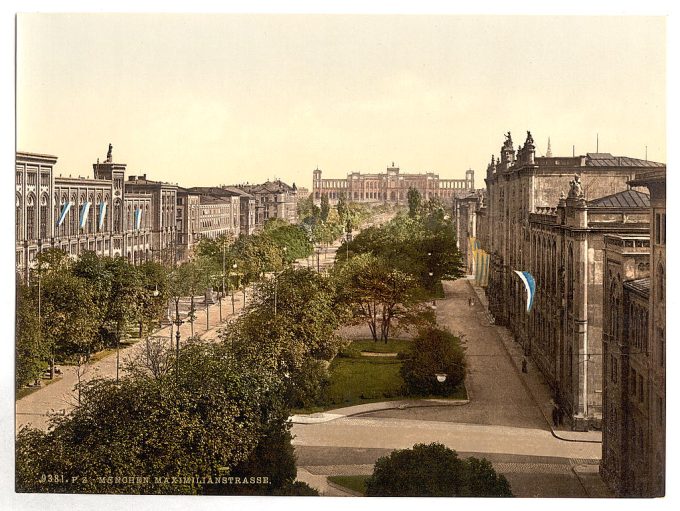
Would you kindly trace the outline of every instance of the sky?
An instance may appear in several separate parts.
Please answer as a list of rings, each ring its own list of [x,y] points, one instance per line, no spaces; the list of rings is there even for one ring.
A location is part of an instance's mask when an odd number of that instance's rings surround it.
[[[478,186],[492,154],[498,154],[506,132],[511,130],[516,147],[531,129],[540,156],[545,153],[549,136],[554,156],[596,152],[598,137],[600,152],[666,161],[666,61],[665,18],[657,16],[536,16],[217,14],[20,14],[17,19],[16,93],[16,149],[58,155],[56,174],[91,176],[93,162],[104,157],[111,142],[115,161],[128,164],[128,174],[146,173],[148,177],[187,186],[251,183],[275,178],[311,188],[312,170],[318,166],[326,177],[344,177],[350,171],[381,172],[394,161],[404,172],[434,171],[444,178],[463,178],[466,168],[475,169]]]

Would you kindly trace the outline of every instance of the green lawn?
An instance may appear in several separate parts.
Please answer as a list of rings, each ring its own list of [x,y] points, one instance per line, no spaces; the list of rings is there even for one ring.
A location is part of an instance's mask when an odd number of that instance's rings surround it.
[[[336,408],[400,399],[416,399],[443,398],[439,396],[405,396],[404,385],[400,372],[403,361],[395,357],[367,356],[358,355],[354,357],[335,357],[329,368],[331,375],[330,384],[327,389],[325,403],[309,408],[292,410],[297,414],[308,414]],[[390,340],[387,344],[368,339],[352,341],[347,349],[354,352],[397,353],[410,351],[412,340]],[[466,399],[466,391],[462,385],[453,396],[449,396],[445,399]]]
[[[386,343],[383,341],[375,341],[371,339],[365,339],[363,340],[358,340],[352,341],[350,347],[359,351],[383,353],[392,353],[407,352],[411,349],[412,341],[407,339],[405,340],[391,339]]]
[[[365,496],[366,490],[366,483],[367,479],[372,476],[366,475],[352,475],[348,476],[331,476],[327,477],[328,481],[329,481],[337,485],[348,489],[361,494]]]
[[[378,357],[363,357],[359,358],[336,358],[330,366],[331,380],[327,395],[327,405],[334,407],[342,407],[384,400],[401,396],[402,392],[403,381],[399,373],[402,362],[396,358]]]

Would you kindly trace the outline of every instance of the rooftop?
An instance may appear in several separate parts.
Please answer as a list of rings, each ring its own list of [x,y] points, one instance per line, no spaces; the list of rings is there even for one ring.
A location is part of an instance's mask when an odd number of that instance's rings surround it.
[[[627,190],[622,192],[588,201],[588,207],[607,208],[650,208],[650,199],[648,194],[635,190]]]
[[[609,153],[586,153],[586,166],[595,167],[647,167],[652,168],[665,167],[665,164],[657,162],[622,156],[614,156]]]

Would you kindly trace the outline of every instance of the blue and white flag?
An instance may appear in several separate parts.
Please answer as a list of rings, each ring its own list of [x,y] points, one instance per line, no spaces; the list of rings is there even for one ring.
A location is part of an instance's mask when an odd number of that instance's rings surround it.
[[[521,271],[515,270],[515,272],[519,277],[522,281],[526,289],[527,295],[527,313],[531,311],[536,290],[535,281],[533,276],[529,272],[525,271]]]
[[[84,229],[86,225],[89,212],[91,204],[90,202],[85,202],[82,207],[81,209],[80,218],[80,229]]]
[[[140,228],[141,222],[142,212],[141,208],[136,208],[134,213],[135,223],[135,230],[139,230]]]
[[[98,230],[102,230],[106,213],[107,207],[107,203],[105,202],[100,202],[99,207],[99,215]]]
[[[61,226],[64,221],[66,216],[71,208],[72,204],[71,202],[67,202],[63,205],[62,210],[57,222],[57,227]]]

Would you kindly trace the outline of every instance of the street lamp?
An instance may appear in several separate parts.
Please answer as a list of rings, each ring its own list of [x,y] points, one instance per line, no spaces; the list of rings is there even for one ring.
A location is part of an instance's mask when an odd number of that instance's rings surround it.
[[[174,323],[176,326],[176,334],[175,332],[176,338],[176,380],[178,379],[179,369],[179,362],[180,340],[181,335],[180,332],[180,328],[184,321],[180,319],[179,308],[179,300],[176,300],[175,303],[176,311],[176,315]]]
[[[235,304],[234,291],[234,287],[231,286],[231,281],[230,283],[231,291],[232,311],[232,315],[235,314]],[[235,275],[236,275],[237,263],[233,263],[232,268],[235,271],[231,272]],[[245,302],[244,300],[244,304],[245,306]]]

